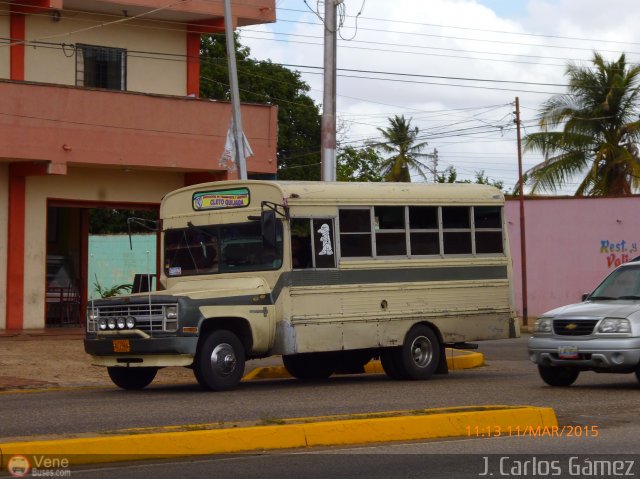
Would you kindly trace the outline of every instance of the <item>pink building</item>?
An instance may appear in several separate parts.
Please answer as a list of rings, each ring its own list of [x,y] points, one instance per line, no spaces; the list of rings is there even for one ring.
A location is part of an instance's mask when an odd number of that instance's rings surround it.
[[[83,321],[81,312],[87,299],[88,217],[89,209],[158,209],[163,194],[180,187],[202,181],[236,177],[219,165],[231,116],[230,103],[199,100],[201,33],[224,33],[224,13],[222,1],[194,0],[173,3],[162,0],[11,0],[0,3],[0,329],[17,330]],[[243,127],[255,154],[246,164],[250,175],[274,175],[276,170],[277,107],[270,105],[242,105]],[[231,0],[234,27],[275,21],[275,0]],[[64,267],[65,282],[53,280]]]
[[[640,204],[640,196],[614,198],[525,198],[526,252],[529,325],[533,323],[536,317],[550,309],[567,304],[580,301],[583,293],[590,292],[615,267],[640,255],[640,226],[637,208]],[[522,281],[519,203],[517,197],[507,201],[505,210],[508,226],[509,240],[513,262],[517,314],[522,317]]]

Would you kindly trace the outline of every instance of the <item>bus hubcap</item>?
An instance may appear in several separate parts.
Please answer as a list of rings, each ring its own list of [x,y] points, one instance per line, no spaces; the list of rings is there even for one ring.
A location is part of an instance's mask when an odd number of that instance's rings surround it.
[[[426,367],[431,361],[433,352],[431,343],[429,339],[423,336],[415,338],[411,345],[411,349],[414,363],[421,368]]]
[[[234,350],[232,346],[226,343],[221,343],[214,348],[211,357],[211,365],[214,370],[215,371],[223,375],[227,375],[234,371],[237,362]]]

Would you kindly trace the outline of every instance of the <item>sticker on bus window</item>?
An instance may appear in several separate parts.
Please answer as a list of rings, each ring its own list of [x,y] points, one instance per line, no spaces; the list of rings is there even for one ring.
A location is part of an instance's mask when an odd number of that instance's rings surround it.
[[[182,274],[181,269],[181,267],[170,267],[168,272],[169,276],[179,276]]]
[[[197,192],[193,194],[192,201],[192,207],[196,211],[237,208],[241,208],[249,206],[250,202],[250,193],[248,188],[236,188],[238,189],[219,190],[203,192]]]

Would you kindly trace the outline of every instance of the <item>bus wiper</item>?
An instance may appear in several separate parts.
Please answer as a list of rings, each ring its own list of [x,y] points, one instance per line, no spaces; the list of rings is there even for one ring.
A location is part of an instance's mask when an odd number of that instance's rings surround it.
[[[191,229],[194,229],[199,232],[211,238],[215,238],[216,234],[206,230],[193,224],[192,222],[187,222],[187,226]]]
[[[618,298],[610,297],[606,296],[591,296],[586,299],[591,300],[615,300],[620,298]]]
[[[621,299],[636,300],[640,299],[640,296],[636,295],[625,295],[617,298],[617,299]]]

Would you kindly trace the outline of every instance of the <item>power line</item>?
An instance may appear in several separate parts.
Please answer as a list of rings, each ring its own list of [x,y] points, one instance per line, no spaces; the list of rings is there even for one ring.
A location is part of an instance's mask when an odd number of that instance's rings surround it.
[[[563,36],[558,35],[518,32],[513,32],[501,30],[485,29],[470,27],[464,27],[441,24],[431,24],[431,23],[397,20],[393,20],[371,17],[362,16],[361,19],[382,22],[404,24],[408,25],[462,30],[467,31],[474,31],[486,33],[495,33],[511,35],[537,37],[577,41],[599,42],[604,43],[640,45],[640,42],[625,42],[610,40],[605,40],[589,38]],[[290,9],[282,8],[281,11],[288,11],[300,13],[304,13],[303,10]]]
[[[420,37],[438,38],[443,39],[468,41],[504,45],[506,40],[497,40],[469,37],[461,37],[437,34],[414,32],[406,32],[397,30],[379,29],[359,27],[361,31],[369,31],[377,33],[389,33],[403,35],[410,35]],[[518,42],[509,41],[510,45],[533,47],[539,47],[566,50],[593,51],[592,48],[546,44],[538,44]],[[313,25],[317,26],[321,24],[315,22],[310,22],[299,20],[292,20],[280,19],[279,22],[288,23],[295,23],[305,25]],[[609,50],[599,49],[604,53],[622,53],[618,50]],[[632,54],[640,54],[637,52],[628,52]]]

